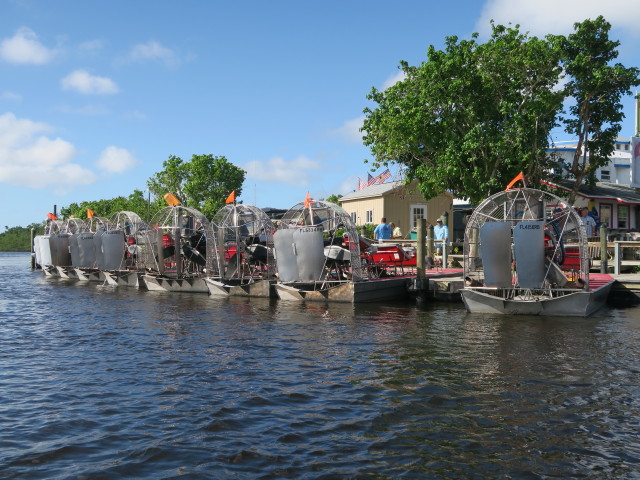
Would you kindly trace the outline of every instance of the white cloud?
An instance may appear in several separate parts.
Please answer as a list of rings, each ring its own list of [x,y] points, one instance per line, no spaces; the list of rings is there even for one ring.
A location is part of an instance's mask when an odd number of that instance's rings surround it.
[[[19,94],[14,92],[8,91],[4,91],[0,96],[1,100],[12,101],[17,102],[22,100],[22,96]]]
[[[79,107],[73,107],[66,105],[62,105],[58,107],[58,110],[63,113],[83,115],[90,116],[104,116],[110,114],[110,111],[106,106],[98,104],[89,104]]]
[[[147,115],[142,112],[138,110],[134,110],[127,112],[124,114],[124,118],[128,120],[142,121],[147,119]]]
[[[252,178],[260,181],[281,183],[294,186],[303,186],[309,184],[313,172],[322,170],[319,162],[312,160],[305,156],[300,156],[290,161],[287,161],[280,157],[274,157],[266,161],[253,160],[242,166],[247,172],[247,178]]]
[[[390,77],[384,82],[383,86],[383,90],[385,90],[390,87],[394,85],[398,82],[404,80],[406,77],[405,71],[399,70],[398,72]]]
[[[94,173],[77,164],[72,163],[76,153],[73,145],[65,140],[58,138],[53,139],[44,135],[54,130],[49,125],[25,119],[17,119],[13,113],[6,113],[0,116],[0,182],[35,188],[51,187],[61,189],[93,183],[96,178]]]
[[[27,64],[41,65],[49,62],[53,57],[55,52],[40,43],[37,36],[33,31],[26,27],[21,27],[13,37],[4,39],[0,44],[0,58],[10,63]]]
[[[609,0],[605,2],[601,0],[538,0],[534,2],[530,0],[488,0],[476,25],[476,30],[485,35],[490,32],[490,19],[494,19],[497,24],[519,24],[522,31],[529,31],[532,35],[542,36],[549,34],[567,34],[573,32],[573,24],[589,18],[594,19],[600,14],[615,27],[622,29],[630,33],[637,32],[637,26],[640,21],[640,2],[625,0]]]
[[[106,77],[93,76],[84,70],[75,70],[66,77],[61,80],[61,85],[64,90],[74,90],[83,94],[87,94],[108,95],[118,93],[119,89],[116,83],[112,80]]]
[[[180,61],[175,52],[155,41],[150,41],[144,44],[139,44],[133,47],[129,55],[130,60],[135,61],[157,61],[163,63],[168,66],[175,66],[179,65]]]
[[[333,135],[340,137],[349,143],[362,143],[363,132],[360,132],[360,128],[362,127],[365,117],[362,116],[354,119],[348,120],[340,127],[329,132],[332,136]]]
[[[87,41],[80,44],[78,47],[79,52],[83,54],[95,54],[103,48],[104,44],[102,40],[97,39],[95,40]]]
[[[113,146],[109,146],[102,152],[96,165],[101,169],[109,173],[121,173],[133,167],[139,163],[137,159],[128,151],[125,149]]]

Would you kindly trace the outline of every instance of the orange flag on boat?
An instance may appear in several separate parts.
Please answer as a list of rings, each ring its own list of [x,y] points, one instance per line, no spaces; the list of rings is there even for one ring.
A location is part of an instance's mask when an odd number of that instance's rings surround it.
[[[513,186],[513,185],[519,181],[522,181],[526,188],[526,186],[525,179],[523,174],[521,171],[507,186],[505,190],[506,191],[510,190]]]
[[[310,196],[309,192],[307,192],[304,202],[304,206],[305,208],[309,208],[311,206],[312,200]]]
[[[57,220],[57,218],[54,214],[50,213],[47,213],[47,217],[51,220]]]
[[[164,197],[164,198],[166,202],[169,206],[175,206],[179,204],[180,204],[180,202],[177,197],[176,197],[171,193],[167,193]]]
[[[92,219],[95,213],[93,210],[89,209],[87,209],[87,217],[88,219]]]
[[[235,201],[236,196],[236,192],[234,189],[228,196],[226,199],[225,204],[234,203]]]

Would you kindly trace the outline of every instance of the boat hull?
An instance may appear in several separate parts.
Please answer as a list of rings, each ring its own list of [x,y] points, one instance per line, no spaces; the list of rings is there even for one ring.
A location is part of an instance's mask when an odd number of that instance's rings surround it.
[[[141,277],[140,272],[123,270],[121,271],[100,271],[101,279],[107,284],[113,286],[120,286],[138,288],[144,285],[140,278]]]
[[[308,284],[303,286],[279,283],[275,285],[276,293],[281,300],[290,301],[307,301],[328,302],[361,303],[404,299],[408,297],[408,279],[404,277],[369,280],[358,282],[349,282],[323,289],[309,289],[312,285]]]
[[[199,293],[209,293],[209,290],[204,279],[200,277],[188,278],[178,278],[180,279],[151,275],[142,275],[142,281],[148,290],[153,291],[176,292]]]
[[[101,277],[100,271],[96,269],[80,268],[74,268],[77,280],[82,281],[94,281],[96,282],[105,280]]]
[[[218,281],[211,278],[205,278],[205,282],[210,295],[219,297],[240,296],[260,297],[267,298],[274,297],[275,293],[272,287],[275,283],[275,281],[269,280],[258,280],[249,284],[235,285]]]
[[[604,306],[614,281],[611,281],[593,290],[581,290],[558,297],[540,297],[526,300],[522,299],[507,299],[489,294],[475,289],[465,288],[460,290],[464,303],[468,311],[474,313],[484,313],[514,315],[538,315],[563,316],[588,317]]]
[[[77,279],[77,276],[75,271],[72,267],[68,267],[56,266],[55,268],[58,275],[54,275],[64,279],[73,279],[73,280]]]

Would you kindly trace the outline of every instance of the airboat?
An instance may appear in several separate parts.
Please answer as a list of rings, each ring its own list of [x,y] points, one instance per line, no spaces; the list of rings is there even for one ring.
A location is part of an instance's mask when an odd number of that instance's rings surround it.
[[[464,248],[464,271],[465,287],[459,291],[469,312],[524,315],[590,316],[605,304],[614,279],[608,274],[590,274],[590,259],[585,229],[575,209],[553,194],[536,189],[524,187],[506,190],[489,197],[474,210],[466,225]]]
[[[93,216],[85,221],[86,229],[71,236],[69,240],[69,247],[73,266],[76,277],[79,281],[104,281],[105,277],[101,273],[98,267],[98,259],[102,259],[102,253],[100,241],[100,236],[109,229],[107,217]]]
[[[36,259],[36,263],[39,265],[46,276],[53,276],[68,279],[73,279],[78,278],[72,264],[72,257],[70,251],[70,246],[71,238],[87,229],[85,222],[81,219],[76,218],[72,218],[66,221],[52,220],[47,222],[44,235],[39,235],[34,238],[34,248]]]
[[[273,237],[277,267],[278,280],[275,286],[278,297],[283,300],[303,301],[365,302],[404,298],[408,295],[408,276],[385,276],[380,267],[369,264],[363,251],[372,245],[359,235],[350,215],[339,206],[330,202],[316,201],[307,198],[304,202],[298,203],[284,214]]]
[[[148,225],[135,236],[137,240],[136,261],[145,271],[141,278],[147,289],[154,291],[209,293],[205,280],[207,233],[209,222],[204,214],[193,208],[175,204],[162,209],[156,213]]]
[[[138,262],[138,251],[145,247],[143,239],[137,238],[138,233],[146,229],[147,225],[135,212],[127,211],[121,211],[114,214],[107,224],[107,228],[94,233],[94,242],[96,254],[96,265],[100,273],[100,279],[110,286],[121,286],[140,287],[142,283],[139,279],[144,271]]]
[[[275,263],[273,243],[273,234],[276,228],[271,219],[260,208],[250,205],[230,203],[219,210],[214,216],[210,224],[207,235],[207,275],[205,281],[211,296],[247,296],[272,297],[272,287],[275,282]]]

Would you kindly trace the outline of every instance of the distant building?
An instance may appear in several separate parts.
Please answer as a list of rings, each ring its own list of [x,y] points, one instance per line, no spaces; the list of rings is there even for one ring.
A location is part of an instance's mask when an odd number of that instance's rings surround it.
[[[609,159],[609,163],[597,169],[595,175],[598,181],[614,184],[631,186],[631,141],[622,137],[618,137],[615,143],[615,148]],[[548,150],[549,153],[554,153],[562,161],[569,164],[573,161],[573,157],[577,147],[577,142],[564,143]],[[568,172],[565,170],[562,172],[555,172],[565,177],[569,176]]]
[[[415,229],[419,218],[424,218],[430,224],[435,224],[436,219],[446,212],[448,216],[451,230],[453,196],[447,193],[426,201],[417,189],[417,181],[405,186],[402,181],[393,181],[387,183],[372,185],[348,194],[340,198],[341,207],[349,214],[356,225],[373,224],[378,224],[383,216],[389,223],[393,222],[396,226],[400,228],[405,238],[409,238],[411,231]]]
[[[640,225],[640,194],[637,189],[632,187],[634,165],[631,139],[618,137],[608,164],[597,169],[595,175],[598,181],[594,187],[582,184],[578,192],[574,203],[576,207],[588,207],[590,211],[595,213],[599,222],[607,224],[610,231],[621,233],[632,231],[637,231]],[[571,162],[577,147],[577,142],[564,144],[548,151],[554,153],[565,163]],[[566,171],[561,172],[566,179],[554,182],[543,182],[568,192],[572,190],[573,182]]]
[[[582,185],[577,193],[574,207],[588,207],[589,211],[596,211],[599,223],[606,223],[610,231],[614,233],[623,233],[631,231],[637,231],[640,224],[640,195],[635,188],[625,185],[602,182],[597,182],[595,186]],[[572,180],[563,180],[558,182],[544,181],[543,183],[567,192],[571,191],[573,184]]]

